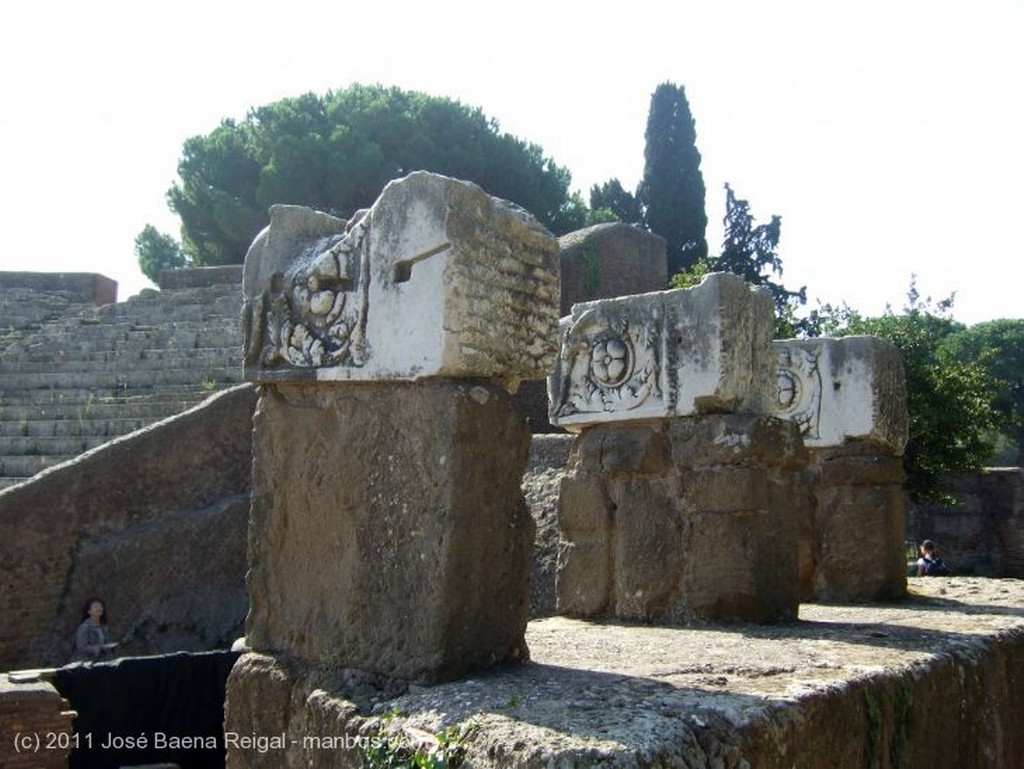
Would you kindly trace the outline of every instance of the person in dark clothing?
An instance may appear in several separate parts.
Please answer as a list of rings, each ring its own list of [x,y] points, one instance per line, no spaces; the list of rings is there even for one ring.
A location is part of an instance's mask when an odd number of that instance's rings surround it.
[[[935,543],[931,540],[925,539],[920,546],[920,552],[921,556],[917,562],[917,576],[948,576],[950,573],[950,569],[946,563],[940,558]]]

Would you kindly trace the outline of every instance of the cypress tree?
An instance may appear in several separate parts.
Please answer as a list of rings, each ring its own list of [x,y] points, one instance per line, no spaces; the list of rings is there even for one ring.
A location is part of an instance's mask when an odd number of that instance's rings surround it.
[[[701,157],[696,147],[695,123],[683,87],[667,82],[658,86],[652,96],[645,136],[645,169],[637,194],[643,210],[645,226],[651,231],[665,238],[667,242],[668,272],[672,275],[707,257],[708,250],[705,235],[707,220],[705,209],[705,187],[700,168]]]

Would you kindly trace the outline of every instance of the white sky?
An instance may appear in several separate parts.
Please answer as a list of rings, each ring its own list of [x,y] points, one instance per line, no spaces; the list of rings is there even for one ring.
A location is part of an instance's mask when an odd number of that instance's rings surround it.
[[[119,280],[122,300],[148,284],[135,264],[134,237],[148,222],[178,237],[178,223],[165,204],[184,139],[211,131],[223,117],[243,118],[249,108],[295,95],[375,82],[456,98],[498,120],[503,129],[538,145],[573,174],[573,186],[587,197],[590,186],[616,175],[631,190],[642,175],[645,125],[651,91],[666,79],[685,86],[696,124],[707,195],[710,249],[719,246],[726,180],[760,220],[782,215],[783,282],[791,288],[807,285],[809,298],[848,303],[870,314],[902,305],[912,272],[922,293],[939,299],[956,290],[955,317],[965,322],[1024,316],[1022,238],[1024,189],[1024,4],[1021,0],[864,0],[858,3],[794,2],[584,2],[520,0],[506,3],[376,0],[363,3],[200,0],[55,2],[6,5],[0,33],[0,270],[95,271]]]

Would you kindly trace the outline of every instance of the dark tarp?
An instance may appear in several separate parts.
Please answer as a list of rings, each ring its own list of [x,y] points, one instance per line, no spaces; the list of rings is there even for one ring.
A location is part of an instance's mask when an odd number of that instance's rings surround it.
[[[74,663],[58,670],[54,684],[78,714],[74,724],[78,747],[71,755],[68,769],[116,769],[124,765],[155,763],[174,763],[185,769],[223,769],[225,762],[223,731],[225,690],[227,677],[239,653],[218,651],[129,658],[97,663]]]

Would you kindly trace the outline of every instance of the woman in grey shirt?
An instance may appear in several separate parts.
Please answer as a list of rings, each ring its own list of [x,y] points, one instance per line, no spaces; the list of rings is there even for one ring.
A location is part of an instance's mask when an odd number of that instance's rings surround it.
[[[109,642],[107,631],[107,617],[104,602],[98,598],[89,598],[83,608],[83,620],[76,632],[74,650],[74,658],[79,659],[96,659],[112,652],[118,644]]]

